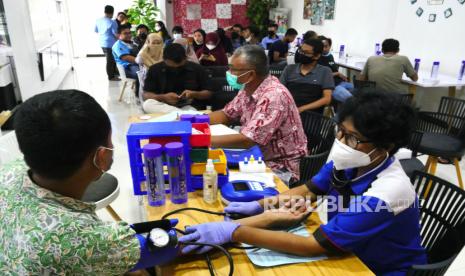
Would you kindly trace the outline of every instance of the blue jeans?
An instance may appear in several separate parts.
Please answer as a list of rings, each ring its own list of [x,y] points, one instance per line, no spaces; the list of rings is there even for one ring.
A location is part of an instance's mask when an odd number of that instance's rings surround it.
[[[352,83],[348,82],[341,82],[340,84],[336,86],[332,94],[333,97],[336,101],[341,102],[345,102],[348,98],[352,97],[352,93],[351,93],[354,89],[354,87]]]

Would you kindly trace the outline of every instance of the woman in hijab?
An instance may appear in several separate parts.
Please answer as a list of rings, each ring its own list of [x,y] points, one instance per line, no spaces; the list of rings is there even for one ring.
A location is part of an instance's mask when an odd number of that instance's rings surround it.
[[[199,61],[196,55],[192,46],[190,45],[189,44],[188,40],[184,38],[178,38],[173,41],[173,43],[181,44],[186,50],[186,52],[187,60],[191,62],[199,64]]]
[[[165,26],[165,24],[161,21],[157,21],[156,20],[155,25],[154,29],[156,31],[153,33],[160,35],[162,38],[164,43],[165,42],[171,39],[171,37],[168,32],[168,31]]]
[[[218,34],[220,41],[221,44],[227,55],[231,56],[233,54],[234,50],[233,46],[232,41],[226,34],[225,30],[221,28],[218,28],[216,31],[217,35]]]
[[[198,29],[194,31],[193,36],[193,41],[192,45],[195,52],[196,52],[203,47],[206,36],[206,34],[204,30],[202,29]]]
[[[138,54],[136,58],[136,62],[140,65],[141,70],[143,73],[143,79],[145,79],[145,75],[149,68],[153,64],[161,62],[163,57],[163,41],[162,37],[154,33],[148,35],[146,42],[141,50]]]
[[[220,43],[220,40],[218,34],[214,32],[211,32],[206,35],[204,46],[196,52],[198,58],[201,65],[206,66],[228,66],[228,59],[224,49]]]

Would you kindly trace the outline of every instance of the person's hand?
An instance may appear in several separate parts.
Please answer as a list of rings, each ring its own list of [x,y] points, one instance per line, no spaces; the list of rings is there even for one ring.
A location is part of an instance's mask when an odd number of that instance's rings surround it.
[[[277,227],[284,228],[291,227],[304,218],[307,214],[313,210],[310,206],[310,203],[302,199],[295,202],[291,201],[286,202],[284,206],[278,209],[270,210],[265,211],[263,214],[268,222],[268,227]]]
[[[178,97],[181,98],[190,99],[194,99],[195,97],[195,93],[197,92],[189,90],[184,90],[182,94]]]
[[[176,93],[172,92],[168,93],[163,95],[163,101],[168,104],[172,105],[176,105],[178,103],[179,99],[178,95]]]
[[[232,241],[232,234],[240,225],[239,223],[229,222],[213,222],[191,226],[187,226],[185,230],[187,234],[179,238],[179,242],[182,243],[194,242],[201,243],[208,243],[218,245],[228,243]],[[182,250],[182,254],[187,254],[195,250],[197,254],[202,254],[214,248],[210,246],[192,245],[186,245]]]
[[[338,73],[338,77],[342,79],[344,82],[348,82],[349,81],[347,77],[343,74],[339,72]]]
[[[304,110],[303,106],[299,107],[298,108],[299,113],[301,113],[305,111],[305,108]]]
[[[230,214],[235,213],[249,216],[256,215],[262,213],[264,211],[262,206],[257,201],[254,201],[250,202],[232,202],[223,210],[228,214]]]

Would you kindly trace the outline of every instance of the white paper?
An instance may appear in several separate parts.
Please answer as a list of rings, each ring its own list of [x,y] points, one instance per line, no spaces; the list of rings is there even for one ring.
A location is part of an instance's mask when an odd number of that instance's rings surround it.
[[[257,266],[265,267],[269,267],[283,265],[287,264],[304,263],[317,261],[327,259],[327,256],[306,257],[288,254],[270,250],[261,248],[256,249],[252,249],[246,250],[247,255],[252,263]],[[293,229],[289,232],[299,236],[308,237],[311,235],[304,226],[300,226],[300,227]]]
[[[185,111],[181,110],[179,111],[174,111],[169,113],[165,115],[150,119],[148,122],[168,122],[175,121],[178,117],[179,116],[188,114],[193,115],[200,115],[204,113],[197,111]]]
[[[267,187],[275,188],[276,186],[275,182],[274,181],[274,174],[272,173],[248,173],[234,172],[230,172],[229,177],[229,182],[238,180],[247,181],[256,181],[264,183]]]
[[[210,131],[212,136],[230,135],[235,134],[239,134],[239,132],[226,126],[226,125],[221,124],[217,124],[215,125],[210,125]]]

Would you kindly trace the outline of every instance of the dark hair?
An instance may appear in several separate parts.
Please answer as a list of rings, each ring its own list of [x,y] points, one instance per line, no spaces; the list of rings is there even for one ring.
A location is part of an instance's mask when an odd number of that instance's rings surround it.
[[[318,37],[317,33],[314,31],[310,30],[306,32],[305,32],[303,36],[303,40],[311,39],[312,38],[314,39]]]
[[[171,37],[168,32],[164,23],[162,22],[164,21],[156,21],[155,24],[158,24],[160,27],[160,31],[162,35],[163,40],[165,41],[169,39],[171,39]]]
[[[317,37],[319,40],[323,41],[327,41],[330,47],[331,45],[332,47],[332,42],[331,38],[323,36],[324,35],[321,35]]]
[[[399,41],[391,38],[392,39],[387,39],[383,41],[382,46],[382,51],[383,53],[390,52],[395,52],[395,53],[399,52],[399,45],[400,47]]]
[[[175,34],[173,33],[178,33],[183,34],[183,32],[184,32],[182,27],[180,26],[174,26],[172,29],[172,33]]]
[[[125,30],[128,29],[130,30],[131,28],[130,24],[123,24],[119,26],[118,27],[117,33],[120,34]]]
[[[242,30],[244,29],[242,25],[237,23],[232,26],[234,29],[234,27],[239,28]]]
[[[260,33],[260,29],[256,26],[252,25],[247,27],[244,29],[248,29],[257,39],[259,37],[261,32]]]
[[[206,33],[203,29],[199,28],[200,29],[196,29],[193,33],[194,34],[197,32],[199,32],[202,36],[205,41],[206,35]]]
[[[79,90],[58,90],[39,94],[25,101],[19,108],[14,121],[14,126],[19,146],[24,156],[25,161],[32,171],[51,179],[64,179],[71,176],[78,170],[89,155],[94,153],[99,146],[108,146],[108,141],[111,131],[111,124],[108,116],[99,104],[89,95]]]
[[[148,31],[149,31],[149,27],[147,25],[143,24],[139,24],[136,28],[136,32],[137,31],[140,29],[144,28]]]
[[[180,44],[176,43],[171,43],[164,48],[163,55],[163,59],[166,60],[170,60],[176,63],[180,63],[184,60],[186,59],[186,51],[184,47]]]
[[[298,34],[298,33],[294,28],[290,28],[286,31],[285,36],[293,36]]]
[[[394,148],[390,152],[391,155],[395,154],[399,148],[407,145],[415,123],[416,114],[412,106],[402,102],[400,95],[391,92],[375,91],[361,92],[355,96],[348,99],[342,106],[338,114],[339,123],[349,118],[352,119],[355,128],[372,143],[377,147],[387,149],[393,144]]]
[[[316,55],[322,54],[324,45],[320,39],[310,39],[312,38],[304,40],[303,44],[305,44],[313,47],[313,54]]]
[[[121,15],[121,14],[125,16],[126,17],[127,17],[126,13],[122,12],[118,12],[117,16]]]
[[[278,29],[279,25],[278,27],[278,24],[274,23],[272,23],[268,25],[268,28],[272,28],[271,27]]]
[[[107,14],[113,14],[114,12],[114,7],[110,5],[106,5],[104,9],[104,13]]]
[[[246,45],[236,49],[233,56],[240,56],[245,59],[247,64],[252,65],[258,76],[263,77],[268,76],[269,72],[268,60],[264,50],[261,46],[255,45]]]

